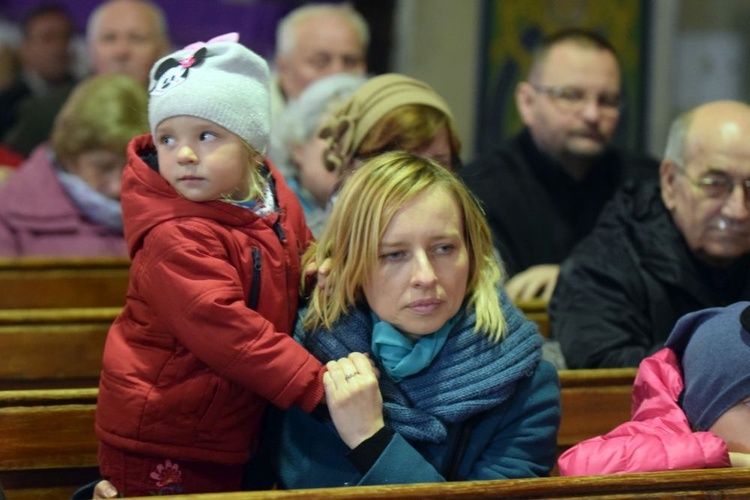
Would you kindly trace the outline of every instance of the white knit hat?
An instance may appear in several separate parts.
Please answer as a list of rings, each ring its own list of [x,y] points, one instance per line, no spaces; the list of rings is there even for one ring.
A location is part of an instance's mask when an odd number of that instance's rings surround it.
[[[194,116],[214,122],[240,137],[263,154],[268,144],[270,123],[269,70],[265,60],[238,42],[239,37],[235,32],[217,37],[205,43],[196,42],[157,61],[151,69],[150,82],[149,120],[152,134],[163,120],[180,115]]]

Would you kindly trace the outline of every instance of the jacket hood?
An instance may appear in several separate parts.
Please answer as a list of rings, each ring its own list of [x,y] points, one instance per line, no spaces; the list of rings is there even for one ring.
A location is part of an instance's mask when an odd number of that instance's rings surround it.
[[[151,229],[167,221],[187,217],[208,218],[226,226],[251,226],[255,224],[272,224],[279,215],[274,214],[262,219],[250,210],[221,201],[194,202],[182,197],[158,172],[158,162],[155,148],[151,134],[144,134],[131,139],[127,149],[127,164],[123,174],[122,191],[121,199],[124,223],[124,232],[131,259],[142,244],[143,240]],[[266,159],[274,177],[279,175]]]
[[[699,430],[708,430],[723,413],[750,394],[750,373],[745,369],[750,363],[750,302],[744,301],[725,307],[709,308],[690,313],[680,318],[665,345],[673,350],[680,359],[683,371],[685,390],[683,401],[683,408],[691,423]]]

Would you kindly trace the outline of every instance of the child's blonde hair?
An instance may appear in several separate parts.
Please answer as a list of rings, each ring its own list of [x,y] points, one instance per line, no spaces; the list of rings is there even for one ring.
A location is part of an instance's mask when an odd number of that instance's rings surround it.
[[[239,199],[235,198],[229,193],[221,197],[220,201],[235,203],[243,203],[263,197],[264,193],[264,189],[267,181],[264,177],[263,171],[265,165],[263,155],[243,139],[242,144],[247,155],[248,169],[248,194],[244,197]]]

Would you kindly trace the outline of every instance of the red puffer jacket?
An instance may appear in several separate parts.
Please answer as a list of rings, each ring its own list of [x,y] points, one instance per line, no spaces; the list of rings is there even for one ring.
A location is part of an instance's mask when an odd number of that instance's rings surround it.
[[[135,138],[128,147],[128,165],[124,171],[122,200],[126,237],[132,262],[126,306],[109,331],[104,353],[96,418],[96,433],[103,442],[130,452],[221,463],[244,463],[256,444],[260,420],[267,401],[283,409],[295,404],[310,412],[322,399],[322,365],[289,336],[296,316],[300,278],[300,255],[312,240],[300,206],[280,175],[271,166],[280,212],[262,218],[247,209],[219,201],[196,203],[181,197],[145,160],[156,160],[150,134]]]

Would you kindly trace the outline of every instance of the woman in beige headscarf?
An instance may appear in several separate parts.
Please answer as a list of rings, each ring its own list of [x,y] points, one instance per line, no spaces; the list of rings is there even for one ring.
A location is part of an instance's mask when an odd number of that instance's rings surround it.
[[[388,151],[403,150],[431,158],[451,170],[456,170],[459,165],[460,144],[452,114],[445,100],[424,82],[399,74],[392,73],[374,77],[360,87],[328,117],[321,127],[319,136],[328,142],[328,147],[324,153],[325,166],[330,170],[338,172],[342,181],[366,159]]]

